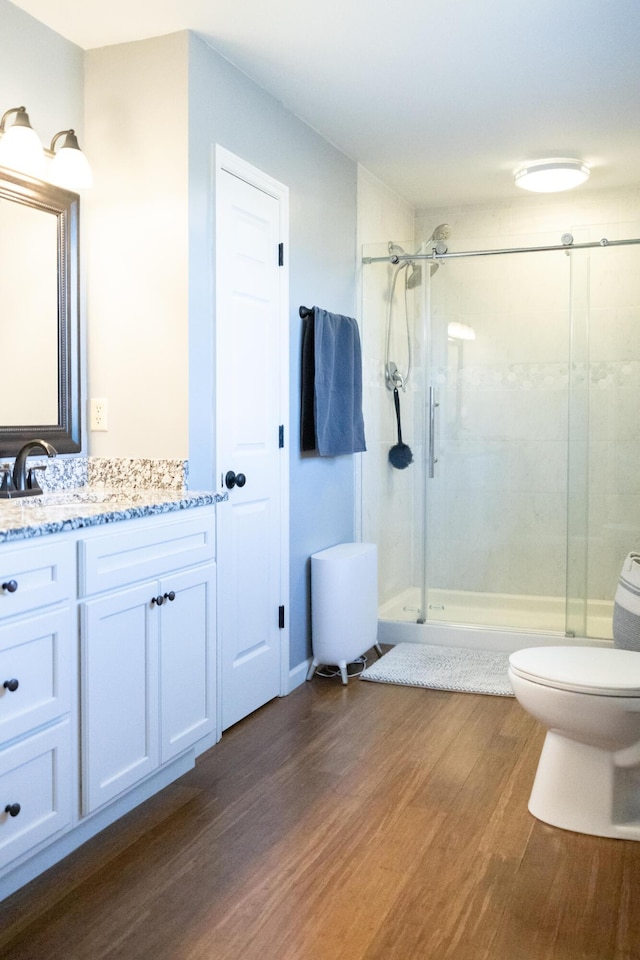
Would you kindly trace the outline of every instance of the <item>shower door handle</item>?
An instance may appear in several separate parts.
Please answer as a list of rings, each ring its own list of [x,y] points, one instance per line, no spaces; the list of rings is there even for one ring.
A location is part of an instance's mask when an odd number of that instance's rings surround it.
[[[436,393],[435,389],[432,385],[429,389],[429,434],[428,457],[428,478],[434,478],[435,474],[435,464],[438,462],[435,456],[435,412],[439,404],[436,399]]]

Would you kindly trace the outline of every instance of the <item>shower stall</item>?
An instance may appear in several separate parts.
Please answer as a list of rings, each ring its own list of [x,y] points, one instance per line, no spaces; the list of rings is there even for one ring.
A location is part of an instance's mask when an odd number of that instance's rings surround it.
[[[623,560],[631,550],[640,550],[640,247],[640,224],[595,225],[558,235],[510,236],[496,249],[465,249],[444,223],[425,241],[388,241],[363,248],[362,292],[363,396],[368,448],[361,467],[362,540],[378,543],[380,640],[406,639],[508,649],[570,637],[610,640],[614,592]],[[412,450],[412,462],[398,470],[388,453],[397,442],[395,398],[401,402],[403,442]]]

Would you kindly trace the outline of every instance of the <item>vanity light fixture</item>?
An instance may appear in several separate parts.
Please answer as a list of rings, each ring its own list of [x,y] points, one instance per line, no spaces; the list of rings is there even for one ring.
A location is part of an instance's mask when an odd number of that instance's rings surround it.
[[[41,141],[31,126],[25,106],[6,110],[0,121],[0,166],[4,166],[21,173],[45,180],[74,192],[92,185],[93,180],[89,164],[78,143],[74,129],[63,130],[53,136],[49,150],[42,147]],[[51,157],[50,169],[45,171],[45,157]],[[15,113],[15,119],[7,129],[7,121]],[[62,144],[58,144],[63,137]]]
[[[590,168],[583,160],[569,158],[550,158],[526,162],[514,171],[515,184],[524,189],[535,192],[558,192],[574,188],[586,182],[590,175]]]
[[[74,129],[59,131],[52,139],[48,154],[53,157],[48,177],[50,182],[62,187],[75,191],[92,186],[93,178],[90,167],[85,155],[80,149]],[[56,153],[56,144],[61,137],[65,138]]]
[[[0,121],[0,165],[40,178],[43,174],[45,165],[43,147],[38,136],[31,126],[29,117],[24,106],[6,110]],[[12,124],[7,128],[7,120],[12,114],[16,114]]]

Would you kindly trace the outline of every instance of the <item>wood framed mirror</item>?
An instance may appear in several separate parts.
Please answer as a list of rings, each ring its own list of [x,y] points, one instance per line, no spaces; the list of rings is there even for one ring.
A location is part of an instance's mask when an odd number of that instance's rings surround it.
[[[80,376],[79,355],[79,259],[78,236],[79,198],[75,193],[0,167],[0,355],[2,359],[0,382],[0,456],[13,456],[26,441],[35,438],[45,439],[61,453],[75,453],[81,450]]]

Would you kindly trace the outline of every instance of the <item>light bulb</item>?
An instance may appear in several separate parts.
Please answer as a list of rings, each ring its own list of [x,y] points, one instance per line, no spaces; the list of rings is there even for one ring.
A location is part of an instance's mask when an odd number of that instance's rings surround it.
[[[44,154],[42,144],[38,136],[32,128],[25,110],[21,107],[7,113],[16,112],[16,121],[5,131],[0,139],[0,165],[41,179],[44,169]]]
[[[53,139],[51,150],[53,151],[56,139],[61,135],[65,135],[65,139],[61,147],[54,154],[50,169],[48,178],[50,182],[63,188],[75,191],[92,186],[93,180],[91,169],[86,157],[79,147],[77,139],[73,130],[69,130],[56,135]]]

